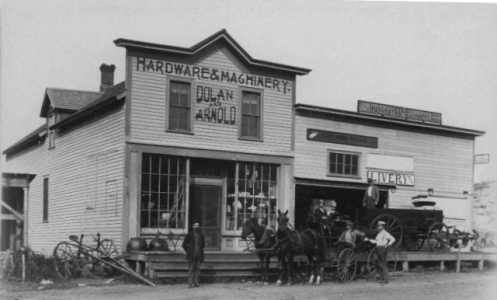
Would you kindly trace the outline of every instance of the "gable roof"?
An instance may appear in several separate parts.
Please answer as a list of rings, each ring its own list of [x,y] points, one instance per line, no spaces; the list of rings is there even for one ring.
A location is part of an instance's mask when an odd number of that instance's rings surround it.
[[[71,112],[78,110],[92,102],[103,94],[99,92],[89,91],[74,90],[57,88],[46,88],[40,113],[40,117],[46,117],[51,106],[54,110],[62,110]]]
[[[104,93],[102,94],[96,99],[72,114],[51,126],[50,129],[65,128],[78,123],[84,120],[88,117],[93,117],[96,113],[100,113],[104,112],[118,104],[123,103],[125,96],[125,83],[124,81],[106,89]]]
[[[416,122],[414,121],[393,119],[380,116],[369,115],[356,112],[325,107],[298,103],[295,107],[297,114],[316,118],[350,120],[357,122],[364,122],[370,124],[374,124],[377,126],[398,126],[402,128],[407,128],[419,130],[426,132],[433,132],[443,134],[449,134],[467,137],[474,137],[484,135],[484,131],[470,129],[450,126]]]
[[[15,153],[20,151],[32,145],[34,145],[39,143],[43,141],[46,136],[46,124],[43,124],[33,131],[28,134],[12,145],[3,151],[2,153],[8,156]]]
[[[181,47],[133,40],[121,38],[115,40],[114,42],[116,46],[128,48],[144,49],[154,51],[191,56],[195,55],[199,53],[208,46],[223,41],[227,43],[234,52],[234,54],[246,64],[255,67],[259,67],[286,72],[298,75],[306,75],[311,71],[310,69],[292,66],[278,63],[270,62],[253,58],[247,51],[240,46],[232,36],[228,33],[226,29],[222,29],[194,45],[190,47]]]
[[[57,104],[69,103],[69,106],[56,106],[60,109],[72,112],[69,116],[54,124],[49,129],[66,128],[78,124],[87,119],[103,113],[124,102],[125,98],[125,83],[122,82],[107,89],[103,93],[79,91],[65,90],[61,93],[57,94],[57,98],[62,95],[67,91],[70,91],[66,95],[81,95],[80,99],[76,96],[70,99],[74,100],[81,99],[83,100],[78,102],[64,101],[59,98],[56,99],[61,100]],[[3,151],[2,153],[9,156],[21,151],[26,148],[43,142],[47,134],[47,125],[44,124],[39,127]],[[70,106],[71,102],[75,105]],[[94,94],[98,94],[97,98]],[[46,103],[45,100],[42,106]]]

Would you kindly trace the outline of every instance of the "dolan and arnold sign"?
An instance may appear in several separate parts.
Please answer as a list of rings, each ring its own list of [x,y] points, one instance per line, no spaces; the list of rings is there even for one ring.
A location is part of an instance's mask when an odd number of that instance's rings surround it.
[[[136,70],[142,72],[148,72],[181,76],[194,79],[214,81],[216,82],[240,85],[257,88],[271,89],[284,94],[288,94],[292,92],[292,81],[285,80],[272,77],[257,75],[236,72],[210,67],[173,62],[155,59],[151,59],[143,57],[136,57]]]

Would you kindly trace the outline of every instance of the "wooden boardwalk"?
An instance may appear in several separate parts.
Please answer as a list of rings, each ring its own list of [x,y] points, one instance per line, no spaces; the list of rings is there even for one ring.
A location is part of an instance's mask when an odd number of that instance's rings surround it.
[[[205,261],[201,266],[201,273],[203,277],[217,278],[221,277],[226,278],[255,277],[260,275],[258,267],[258,259],[256,255],[252,253],[228,252],[205,252]],[[128,260],[135,268],[138,271],[153,279],[181,279],[187,276],[188,269],[184,254],[181,252],[135,252],[126,254]],[[388,258],[390,262],[401,263],[403,271],[409,271],[410,263],[423,262],[438,262],[441,271],[446,270],[446,264],[450,263],[455,264],[456,273],[460,271],[462,262],[471,262],[477,264],[479,270],[483,270],[486,262],[492,261],[497,262],[497,253],[471,252],[472,253],[444,252],[433,252],[419,251],[415,252],[407,251],[391,251]],[[276,258],[272,258],[270,268],[274,270],[279,267]],[[306,261],[305,257],[296,257],[296,263],[302,263]],[[361,255],[356,258],[361,262],[366,262],[366,255]]]

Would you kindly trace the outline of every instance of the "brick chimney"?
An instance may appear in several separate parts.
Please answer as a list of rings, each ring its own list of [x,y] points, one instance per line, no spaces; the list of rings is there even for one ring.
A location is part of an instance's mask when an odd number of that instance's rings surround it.
[[[103,92],[108,88],[113,86],[114,84],[114,77],[115,65],[111,64],[110,66],[104,63],[100,65],[101,76],[100,91]]]

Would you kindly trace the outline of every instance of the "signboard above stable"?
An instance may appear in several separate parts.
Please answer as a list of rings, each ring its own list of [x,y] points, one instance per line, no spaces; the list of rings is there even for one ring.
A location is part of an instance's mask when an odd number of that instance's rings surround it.
[[[308,128],[307,131],[307,139],[313,141],[332,143],[347,145],[366,147],[373,148],[378,148],[378,138],[376,137],[367,136],[338,132],[328,131],[316,129]]]
[[[373,102],[358,100],[358,112],[362,114],[366,114],[370,115],[381,116],[387,118],[399,120],[404,120],[422,123],[428,123],[432,124],[441,125],[442,123],[442,117],[441,113],[420,110],[397,106],[389,105]]]
[[[396,186],[415,186],[415,177],[414,173],[410,172],[402,172],[390,170],[383,170],[367,169],[367,178],[373,180],[377,184],[389,185]]]

